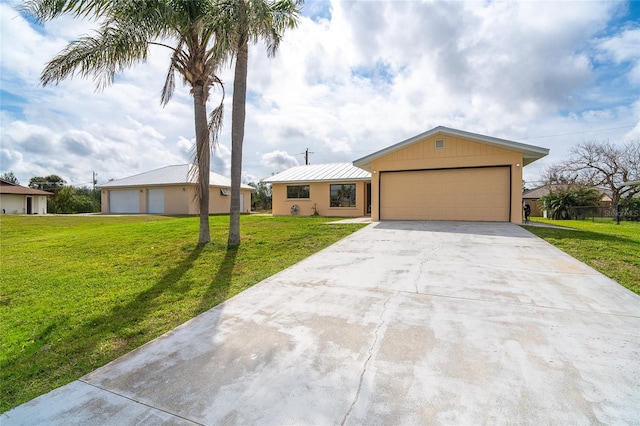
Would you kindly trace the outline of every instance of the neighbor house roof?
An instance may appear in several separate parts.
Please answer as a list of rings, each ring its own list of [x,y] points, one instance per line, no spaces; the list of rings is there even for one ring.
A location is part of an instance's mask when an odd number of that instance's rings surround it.
[[[0,180],[0,193],[3,194],[26,195],[54,195],[53,193],[45,191],[32,188],[26,187],[16,184],[2,180]]]
[[[371,175],[369,172],[354,166],[350,163],[328,163],[326,164],[305,165],[294,167],[263,180],[266,183],[276,183],[315,182],[320,181],[324,182],[337,181],[370,181]]]
[[[549,154],[549,149],[508,140],[496,138],[441,126],[439,126],[408,139],[356,160],[353,162],[354,166],[370,169],[372,161],[395,151],[399,150],[424,139],[438,134],[442,134],[474,140],[486,144],[523,153],[523,166],[531,163]]]
[[[523,192],[522,197],[524,199],[538,199],[549,194],[552,190],[565,189],[571,186],[568,184],[553,184],[551,185],[545,185],[534,189],[528,190]],[[591,189],[595,189],[597,191],[603,196],[611,197],[611,191],[607,189],[595,187]]]
[[[98,187],[105,188],[151,186],[178,185],[183,184],[196,184],[196,174],[191,172],[195,167],[190,164],[184,164],[180,165],[172,165],[120,179],[108,182]],[[231,185],[230,179],[216,173],[210,172],[210,186],[227,187],[228,189]],[[243,184],[240,186],[245,189],[254,189],[250,186]]]

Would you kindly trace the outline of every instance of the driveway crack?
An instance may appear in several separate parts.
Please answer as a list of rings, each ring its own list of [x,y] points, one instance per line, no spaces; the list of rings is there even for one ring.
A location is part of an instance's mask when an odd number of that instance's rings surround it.
[[[422,276],[425,267],[432,259],[428,256],[436,252],[442,248],[444,244],[444,240],[442,238],[438,238],[437,244],[433,247],[425,252],[423,256],[420,258],[420,262],[417,275],[414,281],[415,293],[420,295],[419,287],[418,285]]]
[[[385,323],[384,316],[386,312],[388,302],[393,298],[400,294],[400,292],[396,292],[387,298],[384,302],[382,311],[380,315],[380,322],[376,328],[374,335],[374,339],[368,351],[368,356],[364,363],[363,368],[361,372],[357,389],[355,397],[348,410],[344,416],[341,425],[344,426],[347,420],[354,408],[359,399],[359,398],[364,380],[364,377],[367,371],[368,365],[373,356],[375,346],[376,346],[379,339],[380,338],[379,333],[382,327]]]

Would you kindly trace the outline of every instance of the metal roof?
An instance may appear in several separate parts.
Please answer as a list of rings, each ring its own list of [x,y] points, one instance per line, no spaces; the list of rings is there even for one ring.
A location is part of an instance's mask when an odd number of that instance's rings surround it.
[[[305,182],[330,181],[367,181],[371,179],[371,175],[369,172],[357,167],[350,163],[329,163],[325,164],[305,165],[294,167],[263,180],[266,183],[282,183]]]
[[[194,173],[190,173],[194,166],[190,164],[184,164],[180,165],[172,165],[120,179],[111,181],[98,187],[103,188],[132,187],[145,186],[158,186],[169,185],[196,184],[196,177]],[[229,188],[232,185],[230,179],[216,173],[210,172],[210,186],[225,187]],[[254,189],[250,186],[243,184],[240,186],[245,189]]]
[[[524,199],[539,199],[553,191],[564,190],[568,189],[574,186],[579,187],[579,185],[561,184],[551,184],[549,185],[544,185],[540,187],[529,190],[523,192],[522,197]],[[599,192],[601,196],[611,197],[611,192],[609,189],[596,187],[588,187]]]
[[[372,161],[383,156],[437,134],[441,134],[465,138],[475,140],[490,145],[502,148],[518,151],[523,153],[523,165],[526,165],[549,154],[549,149],[508,140],[496,138],[441,126],[432,129],[371,154],[356,160],[352,163],[356,166],[370,170]]]

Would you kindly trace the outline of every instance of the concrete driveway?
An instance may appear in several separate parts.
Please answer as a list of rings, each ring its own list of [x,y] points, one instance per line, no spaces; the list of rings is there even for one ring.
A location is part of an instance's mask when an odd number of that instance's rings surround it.
[[[640,424],[640,297],[515,225],[510,223],[384,222],[372,224],[323,251],[270,278],[165,335],[78,380],[0,416],[0,424],[85,424],[171,424],[350,425],[449,424]]]

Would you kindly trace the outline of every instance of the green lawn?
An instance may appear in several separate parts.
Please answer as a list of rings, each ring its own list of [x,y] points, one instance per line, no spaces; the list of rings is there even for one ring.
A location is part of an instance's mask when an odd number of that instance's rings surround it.
[[[281,270],[303,259],[364,226],[360,224],[325,225],[329,218],[242,216],[242,245],[236,249],[226,249],[228,216],[215,216],[210,219],[212,244],[197,246],[198,217],[131,216],[127,217],[95,216],[17,216],[3,215],[0,220],[0,413],[75,379],[143,344]]]
[[[560,229],[528,226],[526,229],[549,242],[574,257],[580,260],[634,292],[640,295],[640,222],[622,222],[618,225],[610,219],[582,220],[553,220],[534,218],[533,221],[564,227],[570,229]]]

